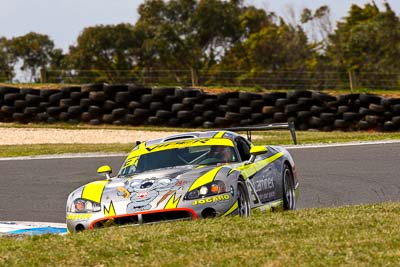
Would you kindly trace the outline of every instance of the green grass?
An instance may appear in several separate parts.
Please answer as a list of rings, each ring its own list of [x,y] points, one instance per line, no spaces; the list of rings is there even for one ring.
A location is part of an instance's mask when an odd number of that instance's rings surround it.
[[[128,152],[135,146],[134,142],[127,144],[116,143],[114,144],[37,144],[26,146],[28,145],[0,145],[0,157],[34,156],[37,155],[62,154],[69,153],[85,153],[96,152],[111,153]],[[320,132],[298,131],[297,134],[299,144],[325,144],[342,142],[361,141],[388,140],[400,140],[400,132],[391,133],[373,132]],[[270,131],[272,132],[256,133],[253,134],[253,143],[259,145],[263,144],[278,145],[288,145],[293,144],[292,140],[288,131]],[[185,129],[185,131],[196,130],[194,129]],[[163,129],[156,129],[161,131]]]
[[[398,266],[400,259],[400,204],[387,203],[385,204],[322,209],[308,209],[291,212],[267,214],[256,214],[249,218],[221,218],[205,220],[165,223],[133,227],[100,229],[90,232],[60,236],[47,235],[15,239],[10,237],[0,239],[0,266],[151,266]]]

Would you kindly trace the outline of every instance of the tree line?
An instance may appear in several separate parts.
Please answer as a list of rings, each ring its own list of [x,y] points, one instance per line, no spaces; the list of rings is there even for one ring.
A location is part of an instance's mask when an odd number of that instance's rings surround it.
[[[34,32],[10,39],[0,37],[0,81],[12,81],[16,75],[15,65],[28,74],[34,82],[40,77],[49,82],[72,82],[76,83],[95,82],[131,82],[141,84],[225,85],[253,85],[270,88],[301,88],[314,89],[356,87],[381,88],[399,88],[400,66],[400,20],[387,1],[381,8],[373,1],[362,6],[353,4],[345,17],[332,26],[329,6],[322,6],[315,10],[303,9],[299,21],[285,19],[263,9],[244,4],[242,0],[147,0],[138,7],[139,20],[134,24],[100,25],[84,28],[75,42],[66,53],[56,47],[48,35]]]

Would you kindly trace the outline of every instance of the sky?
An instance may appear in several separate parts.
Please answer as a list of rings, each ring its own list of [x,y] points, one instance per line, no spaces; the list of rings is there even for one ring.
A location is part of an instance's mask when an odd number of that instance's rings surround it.
[[[66,53],[69,46],[75,44],[77,38],[81,31],[86,27],[101,24],[135,23],[138,18],[137,9],[140,4],[144,2],[143,0],[116,0],[112,1],[108,0],[0,0],[0,37],[4,36],[8,38],[24,35],[32,31],[39,33],[46,34],[54,41],[57,48],[62,48]],[[292,6],[299,17],[302,9],[306,7],[314,10],[323,5],[327,5],[331,7],[332,20],[335,21],[345,17],[352,3],[362,5],[372,0],[337,0],[333,1],[323,0],[246,0],[246,3],[274,12],[283,17],[288,19],[288,6]],[[395,12],[399,15],[400,9],[400,0],[387,0]],[[383,0],[374,0],[378,5],[382,6]]]

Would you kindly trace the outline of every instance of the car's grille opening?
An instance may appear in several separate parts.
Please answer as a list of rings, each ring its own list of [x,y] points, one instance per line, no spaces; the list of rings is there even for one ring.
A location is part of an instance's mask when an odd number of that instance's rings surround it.
[[[93,228],[98,228],[111,226],[116,225],[144,224],[160,222],[166,221],[185,220],[190,220],[194,219],[193,215],[189,211],[183,210],[175,210],[175,211],[147,213],[139,214],[128,215],[114,218],[110,219],[106,219],[98,221],[93,225]]]

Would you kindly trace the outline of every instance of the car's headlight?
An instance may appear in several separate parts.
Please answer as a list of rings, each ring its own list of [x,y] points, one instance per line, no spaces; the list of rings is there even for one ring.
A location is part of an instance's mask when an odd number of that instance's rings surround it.
[[[227,192],[226,191],[226,186],[224,182],[220,181],[213,181],[213,182],[202,186],[193,190],[189,192],[185,195],[185,199],[189,199],[188,200],[211,196],[223,193]]]
[[[79,198],[77,199],[76,199],[71,203],[69,208],[69,212],[79,213],[96,212],[100,211],[102,209],[101,208],[100,204],[89,200]]]

